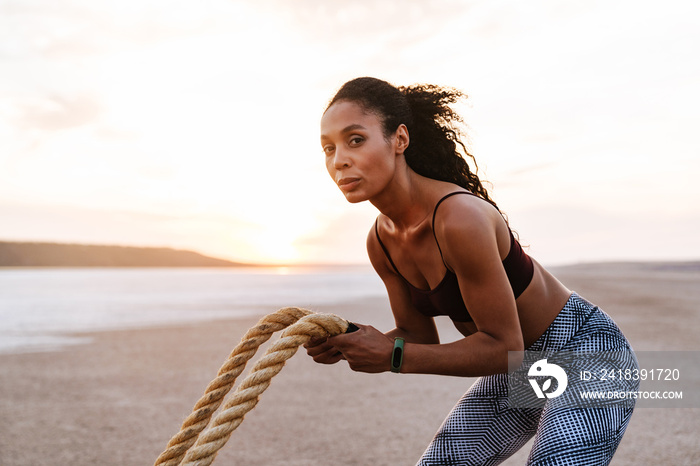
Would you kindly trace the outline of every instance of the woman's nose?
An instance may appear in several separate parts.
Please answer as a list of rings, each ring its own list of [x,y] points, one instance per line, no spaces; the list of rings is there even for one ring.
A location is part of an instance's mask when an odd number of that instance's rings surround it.
[[[350,158],[345,150],[336,149],[334,156],[334,167],[337,169],[348,168],[351,164]]]

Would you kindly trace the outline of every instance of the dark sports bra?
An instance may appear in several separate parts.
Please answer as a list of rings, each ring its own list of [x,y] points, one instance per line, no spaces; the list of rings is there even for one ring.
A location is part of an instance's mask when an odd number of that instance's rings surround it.
[[[404,281],[409,289],[412,303],[418,311],[427,316],[434,316],[445,315],[458,322],[468,322],[473,320],[469,314],[461,295],[456,275],[445,264],[446,270],[444,278],[436,287],[430,290],[424,290],[414,286],[400,274],[389,253],[379,236],[377,222],[375,222],[375,232],[377,239],[385,254],[395,271]],[[509,253],[502,262],[515,298],[519,297],[531,282],[534,272],[534,267],[531,259],[524,251],[509,229],[511,242]],[[467,191],[458,191],[449,194],[440,199],[434,209],[432,223],[434,237],[444,265],[444,259],[434,229],[436,213],[439,206],[445,199],[458,194],[473,194]]]

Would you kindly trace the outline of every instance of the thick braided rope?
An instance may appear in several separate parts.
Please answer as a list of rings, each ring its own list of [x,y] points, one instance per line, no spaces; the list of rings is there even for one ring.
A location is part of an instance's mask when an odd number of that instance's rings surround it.
[[[224,406],[223,410],[215,417],[210,428],[200,436],[196,443],[187,453],[182,463],[183,466],[208,466],[213,462],[216,454],[226,443],[235,429],[240,425],[246,413],[253,409],[256,405],[262,392],[270,385],[270,379],[280,372],[286,361],[295,354],[299,346],[314,338],[337,335],[345,332],[348,327],[348,322],[334,315],[326,314],[310,314],[285,330],[279,340],[273,344],[256,364]]]
[[[286,361],[295,354],[299,346],[311,339],[344,333],[348,327],[348,322],[334,315],[326,314],[314,314],[307,310],[296,308],[285,308],[264,318],[246,334],[219,372],[219,376],[210,383],[205,394],[196,404],[193,412],[183,423],[182,430],[169,442],[168,447],[158,458],[156,465],[176,465],[201,466],[210,465],[214,460],[216,453],[225,445],[232,433],[241,423],[245,414],[255,407],[261,394],[270,384],[270,379],[280,372]],[[268,349],[265,355],[261,358],[212,422],[212,426],[200,436],[198,435],[205,427],[247,362],[254,354],[257,349],[275,330],[267,332],[270,324],[275,327],[283,324],[291,319],[300,319],[285,331],[280,339]],[[251,343],[246,343],[246,337],[250,335]],[[239,356],[246,358],[241,365],[240,361]]]
[[[205,392],[195,405],[191,414],[183,421],[180,432],[173,436],[167,445],[166,450],[161,453],[155,462],[155,466],[175,466],[179,465],[186,453],[195,443],[200,433],[205,429],[214,413],[219,407],[233,386],[236,379],[244,369],[246,364],[255,354],[258,348],[270,338],[274,332],[287,328],[305,316],[313,313],[309,310],[292,307],[287,307],[279,310],[260,319],[257,324],[248,330],[239,343],[233,350],[218,372],[217,376],[206,388]]]

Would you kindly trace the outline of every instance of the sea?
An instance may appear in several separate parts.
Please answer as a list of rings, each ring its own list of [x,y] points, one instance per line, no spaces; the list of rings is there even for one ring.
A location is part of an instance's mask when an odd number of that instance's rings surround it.
[[[85,333],[111,330],[169,326],[191,322],[266,315],[282,307],[293,306],[308,308],[345,302],[349,300],[381,296],[385,293],[382,283],[369,266],[334,266],[296,267],[190,268],[0,268],[0,353],[23,353],[61,350],[69,345],[88,343],[92,339]]]

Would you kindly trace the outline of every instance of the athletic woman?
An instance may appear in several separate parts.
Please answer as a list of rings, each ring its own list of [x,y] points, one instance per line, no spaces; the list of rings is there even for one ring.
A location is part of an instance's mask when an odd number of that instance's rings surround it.
[[[423,465],[498,465],[535,435],[528,465],[576,464],[608,464],[629,422],[634,403],[629,400],[600,407],[583,407],[552,397],[536,407],[513,407],[508,400],[508,357],[523,351],[622,351],[631,356],[624,360],[625,368],[637,364],[630,347],[617,325],[601,310],[571,291],[523,251],[501,212],[466,159],[475,161],[460,139],[459,117],[450,106],[464,96],[454,89],[423,85],[398,88],[375,78],[357,78],[346,83],[332,99],[321,119],[321,141],[328,172],[350,203],[370,201],[380,212],[366,239],[370,261],[386,287],[396,327],[385,334],[370,326],[358,325],[359,331],[309,343],[306,350],[316,362],[330,364],[345,358],[352,370],[373,373],[387,371],[472,377],[480,377],[450,413],[418,464]],[[441,345],[434,316],[447,315],[465,338]]]

